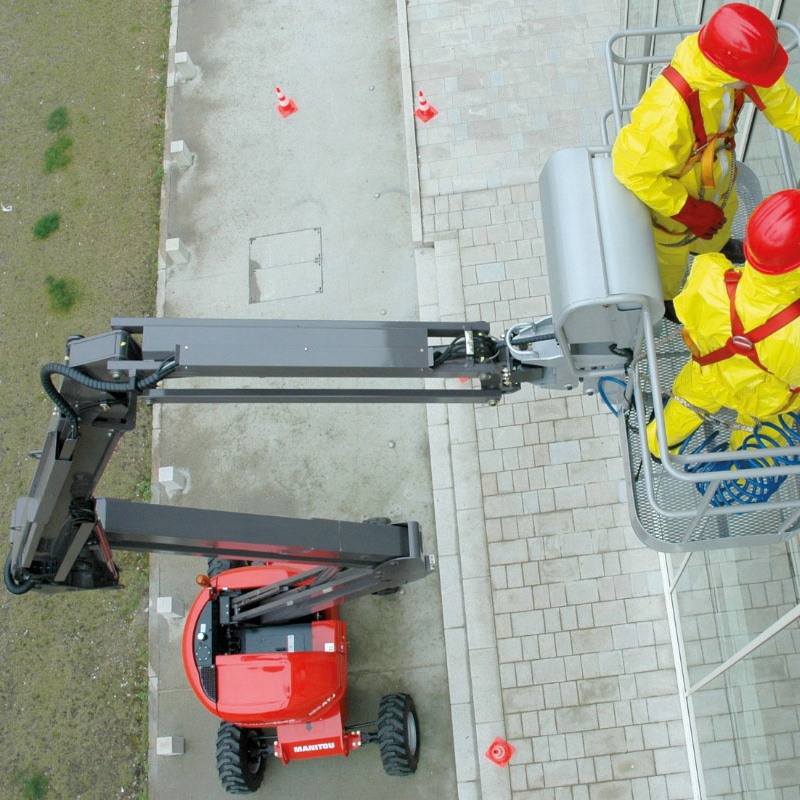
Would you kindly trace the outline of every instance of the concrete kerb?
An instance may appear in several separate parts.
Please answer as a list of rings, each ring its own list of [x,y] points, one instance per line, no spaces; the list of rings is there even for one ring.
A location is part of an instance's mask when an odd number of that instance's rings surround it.
[[[164,124],[164,151],[163,174],[160,197],[159,238],[157,256],[156,317],[163,316],[165,304],[166,276],[167,263],[164,250],[168,231],[169,199],[171,195],[171,174],[169,154],[169,144],[171,137],[171,125],[174,97],[174,62],[177,40],[179,0],[172,0],[170,11],[170,26],[168,44],[168,72]],[[159,707],[158,677],[159,673],[157,647],[152,647],[158,640],[158,615],[156,611],[158,599],[160,595],[159,565],[157,555],[150,555],[150,566],[148,633],[149,645],[148,650],[148,765],[149,780],[153,782],[157,780],[159,755],[157,751]],[[152,408],[151,466],[151,502],[159,503],[161,489],[157,480],[158,468],[161,462],[160,451],[161,407],[156,403]]]
[[[417,153],[416,128],[415,117],[411,112],[414,104],[407,16],[407,0],[397,0],[398,40],[400,63],[400,75],[402,87],[403,114],[409,187],[409,207],[412,232],[412,243],[421,244],[423,239],[420,186]]]
[[[483,505],[474,410],[470,404],[428,405],[428,419],[438,560],[443,606],[446,655],[459,800],[475,800],[485,797],[502,800],[511,799],[510,774],[481,756],[495,737],[506,738]],[[432,248],[417,251],[416,263],[421,317],[452,322],[465,319],[458,239],[438,239]]]

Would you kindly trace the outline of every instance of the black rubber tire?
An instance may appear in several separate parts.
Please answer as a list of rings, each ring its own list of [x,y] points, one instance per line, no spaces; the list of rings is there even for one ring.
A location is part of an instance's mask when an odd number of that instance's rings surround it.
[[[373,592],[372,591],[372,595],[377,596],[389,596],[397,594],[400,592],[401,587],[393,587],[386,589]]]
[[[385,695],[380,702],[377,724],[377,740],[380,750],[382,763],[386,774],[393,776],[402,776],[412,774],[416,771],[419,759],[420,739],[419,723],[413,699],[408,693]]]
[[[219,724],[216,751],[217,768],[220,780],[225,791],[231,794],[249,794],[258,790],[262,783],[268,757],[263,751],[265,733],[259,729],[243,728],[224,721]]]
[[[208,564],[207,573],[208,577],[214,577],[225,571],[235,568],[247,566],[247,562],[245,561],[225,559],[223,558],[213,557],[208,559]]]

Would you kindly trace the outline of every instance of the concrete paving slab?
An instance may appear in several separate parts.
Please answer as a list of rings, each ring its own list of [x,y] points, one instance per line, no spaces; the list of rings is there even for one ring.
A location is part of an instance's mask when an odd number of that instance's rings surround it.
[[[417,309],[410,231],[405,145],[401,124],[401,87],[395,6],[392,1],[348,3],[346,11],[332,4],[251,3],[244,5],[195,0],[180,5],[176,49],[189,51],[202,72],[197,79],[175,83],[169,137],[185,141],[196,156],[190,169],[170,173],[170,206],[166,236],[180,236],[193,257],[189,267],[169,268],[164,315],[336,318],[413,318]],[[301,248],[301,237],[320,237],[320,287],[309,280],[297,297],[264,297],[249,303],[250,256],[267,237],[282,237],[287,248]],[[286,120],[276,112],[276,85],[292,96],[300,110]]]
[[[173,50],[189,52],[198,74],[185,82],[176,73],[170,95],[169,138],[183,140],[195,156],[188,168],[168,167],[162,239],[179,237],[190,256],[186,264],[160,263],[160,313],[165,316],[324,319],[415,319],[417,291],[409,217],[406,146],[402,130],[397,16],[394,2],[348,4],[228,3],[194,0],[177,5],[173,15]],[[189,490],[170,496],[157,491],[160,502],[295,517],[358,520],[379,516],[420,521],[427,551],[436,549],[425,407],[358,405],[259,406],[167,406],[157,410],[156,466],[172,465],[190,475]],[[455,777],[439,581],[435,574],[391,597],[363,598],[342,610],[349,627],[351,721],[374,719],[381,694],[407,690],[417,699],[424,750],[417,775],[402,781],[384,776],[377,748],[342,758],[271,766],[263,790],[298,799],[327,787],[333,796],[380,791],[385,797],[453,796]],[[217,720],[205,713],[186,687],[176,639],[177,621],[151,620],[153,707],[151,736],[184,736],[185,756],[152,756],[150,798],[224,795],[217,779],[214,752]],[[153,594],[178,596],[189,606],[194,594],[194,576],[205,564],[191,558],[154,558]],[[293,97],[300,110],[286,120],[275,111],[277,85]]]

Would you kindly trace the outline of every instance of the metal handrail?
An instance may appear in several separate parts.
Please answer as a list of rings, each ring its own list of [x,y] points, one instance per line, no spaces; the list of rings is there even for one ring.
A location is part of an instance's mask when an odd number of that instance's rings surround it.
[[[657,37],[673,35],[684,37],[699,30],[699,24],[688,26],[656,27],[624,30],[612,35],[607,41],[605,50],[607,71],[611,95],[612,108],[610,112],[614,119],[618,133],[623,126],[623,112],[632,110],[636,105],[623,105],[620,90],[620,83],[624,86],[624,72],[621,83],[617,80],[615,67],[644,66],[666,65],[671,61],[672,53],[666,54],[652,53]],[[787,135],[782,131],[775,129],[785,175],[790,186],[796,186],[795,173],[789,152]],[[748,108],[740,126],[739,149],[744,163],[752,131],[755,109]],[[618,41],[626,41],[635,37],[644,37],[643,51],[650,55],[632,56],[624,55],[615,51],[614,46]],[[791,40],[783,46],[789,53],[800,47],[800,28],[793,24],[782,20],[775,20],[776,28],[790,32]],[[601,134],[604,145],[609,143],[607,127],[609,112],[605,112],[601,129]],[[642,70],[639,95],[643,94],[648,85],[648,70]]]

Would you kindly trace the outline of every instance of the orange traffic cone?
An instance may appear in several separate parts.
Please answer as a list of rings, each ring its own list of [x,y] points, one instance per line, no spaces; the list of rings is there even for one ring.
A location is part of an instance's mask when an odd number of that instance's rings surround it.
[[[419,90],[418,95],[418,106],[415,112],[415,116],[424,123],[429,122],[432,118],[438,114],[438,110],[429,104],[422,90]]]
[[[298,107],[292,98],[287,98],[280,88],[276,86],[276,91],[278,98],[277,110],[283,118],[285,118],[298,111]]]
[[[485,754],[485,757],[501,767],[505,767],[515,752],[515,748],[508,742],[496,737]]]

